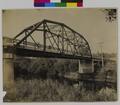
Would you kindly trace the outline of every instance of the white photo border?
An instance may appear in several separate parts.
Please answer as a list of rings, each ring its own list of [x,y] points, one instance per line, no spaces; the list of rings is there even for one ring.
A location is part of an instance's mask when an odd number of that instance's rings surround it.
[[[114,102],[70,102],[64,103],[66,102],[62,102],[58,103],[60,102],[55,103],[51,102],[47,103],[40,103],[42,102],[37,103],[31,102],[33,103],[18,103],[20,102],[14,103],[7,103],[3,102],[3,95],[4,97],[3,88],[3,68],[2,59],[3,55],[2,57],[3,52],[2,47],[2,10],[5,9],[36,9],[38,8],[34,8],[33,1],[35,0],[0,0],[0,105],[8,104],[9,105],[17,105],[15,104],[24,105],[28,104],[31,105],[36,105],[34,104],[41,105],[52,105],[50,104],[54,105],[58,104],[58,105],[60,104],[65,105],[69,105],[67,104],[71,105],[76,104],[74,105],[79,105],[79,104],[83,105],[87,104],[85,105],[99,105],[103,104],[108,105],[119,105],[120,103],[120,88],[119,90],[120,84],[120,76],[119,78],[120,70],[120,43],[119,38],[120,40],[120,0],[83,0],[84,2],[84,7],[80,7],[83,8],[117,8],[118,10],[118,62],[117,66],[118,65],[117,73],[118,75],[117,74],[118,85],[117,83],[118,87],[118,101]]]

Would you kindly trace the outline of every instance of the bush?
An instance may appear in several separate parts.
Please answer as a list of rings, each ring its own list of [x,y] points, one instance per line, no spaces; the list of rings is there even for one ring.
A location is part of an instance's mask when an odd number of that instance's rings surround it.
[[[98,101],[116,101],[117,99],[117,93],[116,95],[117,91],[116,90],[109,88],[105,87],[107,88],[104,88],[99,91],[98,91],[96,99]]]
[[[14,88],[10,89],[7,91],[7,95],[4,97],[4,101],[25,102],[31,102],[33,101],[38,102],[43,101],[41,102],[52,101],[88,101],[86,102],[95,101],[113,101],[117,100],[117,92],[113,89],[108,88],[104,88],[96,92],[92,91],[89,91],[84,88],[79,86],[77,87],[71,86],[64,83],[65,84],[61,84],[56,80],[46,79],[48,80],[37,80],[39,79],[28,80],[18,79],[17,81],[16,79],[16,84]]]

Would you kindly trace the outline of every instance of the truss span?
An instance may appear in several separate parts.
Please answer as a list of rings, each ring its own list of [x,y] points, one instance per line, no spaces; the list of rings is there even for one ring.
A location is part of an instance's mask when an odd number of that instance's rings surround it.
[[[87,57],[92,58],[91,50],[89,44],[85,38],[82,35],[75,31],[74,30],[63,23],[53,21],[49,20],[44,20],[42,21],[37,23],[33,25],[26,28],[17,35],[16,35],[13,40],[15,49],[16,48],[33,49],[39,51],[41,51],[49,53],[49,52],[51,53],[62,54],[76,56],[83,57]]]

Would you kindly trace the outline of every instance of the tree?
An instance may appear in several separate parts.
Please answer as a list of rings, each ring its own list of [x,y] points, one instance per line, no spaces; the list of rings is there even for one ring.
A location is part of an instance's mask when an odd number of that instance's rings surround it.
[[[106,16],[105,15],[106,21],[107,21],[111,22],[116,20],[117,18],[117,9],[104,9],[103,12],[104,12]]]

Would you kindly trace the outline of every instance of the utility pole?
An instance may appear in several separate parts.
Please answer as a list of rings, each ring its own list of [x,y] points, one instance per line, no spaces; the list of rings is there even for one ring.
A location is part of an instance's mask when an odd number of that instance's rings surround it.
[[[104,67],[104,63],[103,50],[103,42],[99,42],[99,44],[101,52],[101,56],[102,66],[102,70]]]

